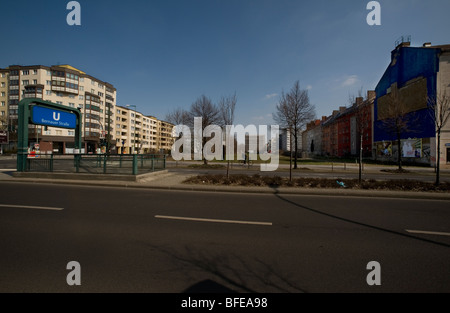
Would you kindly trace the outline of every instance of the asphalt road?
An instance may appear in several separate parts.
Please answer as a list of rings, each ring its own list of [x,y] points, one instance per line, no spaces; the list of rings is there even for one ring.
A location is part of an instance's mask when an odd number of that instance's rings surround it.
[[[146,292],[150,293],[196,291],[202,292],[221,291],[256,292],[450,292],[450,201],[300,196],[183,192],[101,187],[42,184],[0,183],[0,292]],[[381,267],[381,286],[369,286],[365,280],[368,274],[367,265],[370,261],[378,261]],[[66,267],[70,261],[78,261],[81,267],[81,286],[69,286],[65,279],[70,272]],[[436,232],[440,234],[411,233],[406,230]]]

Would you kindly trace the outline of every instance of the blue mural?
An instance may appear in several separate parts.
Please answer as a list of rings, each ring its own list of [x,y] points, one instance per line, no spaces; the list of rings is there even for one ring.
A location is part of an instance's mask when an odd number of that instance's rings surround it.
[[[398,89],[404,87],[407,82],[415,78],[423,77],[427,79],[427,88],[428,96],[436,96],[436,87],[437,73],[439,70],[439,58],[440,48],[434,48],[400,47],[392,51],[391,59],[391,63],[386,70],[383,76],[376,87],[376,93],[377,97],[374,106],[374,142],[397,140],[396,136],[387,132],[384,128],[381,121],[377,121],[378,111],[377,103],[379,98],[387,94],[387,90],[396,82]],[[426,138],[435,137],[435,128],[434,123],[430,118],[426,109],[422,109],[409,114],[414,123],[411,127],[411,132],[402,134],[402,139],[415,138]]]

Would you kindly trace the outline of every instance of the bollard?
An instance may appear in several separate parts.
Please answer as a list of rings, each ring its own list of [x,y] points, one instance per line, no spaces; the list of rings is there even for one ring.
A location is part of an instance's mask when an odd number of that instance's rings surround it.
[[[103,155],[103,173],[106,174],[107,172],[107,156],[105,155]]]
[[[135,153],[133,156],[132,169],[132,173],[133,175],[137,175],[138,173],[138,161],[137,156]]]

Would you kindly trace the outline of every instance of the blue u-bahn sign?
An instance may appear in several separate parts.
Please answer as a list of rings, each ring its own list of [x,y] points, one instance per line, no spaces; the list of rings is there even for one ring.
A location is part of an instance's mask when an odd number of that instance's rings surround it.
[[[44,107],[38,106],[33,106],[31,112],[31,119],[33,124],[48,126],[63,128],[71,129],[75,129],[77,124],[77,119],[76,115],[72,113]]]
[[[29,124],[33,124],[61,128],[74,129],[74,147],[79,151],[81,150],[82,142],[82,112],[78,109],[72,108],[35,98],[28,98],[21,100],[18,104],[18,120],[17,147],[18,151],[17,156],[17,172],[23,172],[27,170],[27,163],[29,138]]]

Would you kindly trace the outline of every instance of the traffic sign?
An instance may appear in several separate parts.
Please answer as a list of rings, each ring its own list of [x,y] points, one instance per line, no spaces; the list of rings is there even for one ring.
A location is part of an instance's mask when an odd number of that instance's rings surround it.
[[[77,118],[75,114],[55,109],[48,108],[39,106],[32,106],[31,117],[33,124],[41,125],[50,126],[62,128],[75,129],[76,125]]]

